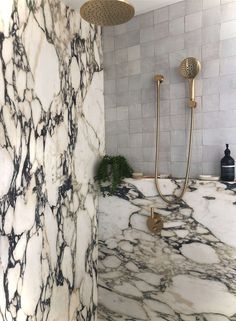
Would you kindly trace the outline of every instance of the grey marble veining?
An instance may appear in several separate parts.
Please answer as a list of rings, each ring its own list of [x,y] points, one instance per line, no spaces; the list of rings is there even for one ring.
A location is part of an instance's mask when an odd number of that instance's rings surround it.
[[[128,179],[120,187],[116,196],[100,197],[99,218],[99,320],[117,320],[200,321],[232,321],[236,320],[236,213],[236,183],[206,182],[192,180],[182,202],[177,205],[166,206],[157,194],[153,179],[134,180]],[[146,221],[152,205],[164,220],[164,226],[160,235],[154,236],[147,230]],[[179,192],[182,181],[167,180],[161,180],[161,188],[166,195]]]
[[[97,192],[94,185],[94,165],[104,152],[104,128],[103,75],[101,57],[101,30],[82,21],[79,14],[64,6],[60,1],[50,0],[42,1],[10,0],[1,2],[0,7],[0,317],[0,321],[49,320],[95,320],[97,305]]]

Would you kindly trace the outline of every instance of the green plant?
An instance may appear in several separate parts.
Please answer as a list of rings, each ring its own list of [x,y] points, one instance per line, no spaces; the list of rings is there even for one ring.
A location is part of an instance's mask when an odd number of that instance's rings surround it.
[[[95,179],[99,184],[101,188],[103,183],[109,182],[110,183],[106,188],[110,194],[114,194],[116,190],[118,185],[121,183],[122,179],[127,178],[132,176],[133,170],[125,158],[125,157],[119,155],[117,156],[113,156],[105,155],[101,161],[97,169],[97,176],[96,174]]]

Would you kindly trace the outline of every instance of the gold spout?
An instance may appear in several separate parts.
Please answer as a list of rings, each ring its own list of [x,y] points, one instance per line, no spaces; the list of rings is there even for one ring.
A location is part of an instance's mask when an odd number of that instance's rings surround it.
[[[151,218],[155,219],[154,218],[154,209],[155,208],[151,207]]]

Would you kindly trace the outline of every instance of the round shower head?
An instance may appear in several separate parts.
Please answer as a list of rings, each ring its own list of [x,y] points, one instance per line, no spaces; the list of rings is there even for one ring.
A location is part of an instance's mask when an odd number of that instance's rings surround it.
[[[189,58],[184,59],[181,64],[180,67],[180,72],[183,77],[187,79],[194,79],[197,75],[199,72],[201,68],[201,64],[200,63],[197,59],[192,57],[187,57]]]
[[[118,25],[124,23],[128,21],[133,17],[135,12],[134,7],[125,0],[89,0],[84,3],[80,9],[80,13],[82,18],[88,22],[92,24],[103,26],[109,26]]]

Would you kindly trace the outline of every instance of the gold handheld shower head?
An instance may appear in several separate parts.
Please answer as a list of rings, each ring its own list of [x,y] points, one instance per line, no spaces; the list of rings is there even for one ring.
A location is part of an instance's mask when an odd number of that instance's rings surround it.
[[[180,67],[180,73],[184,78],[188,79],[189,84],[190,98],[189,103],[189,107],[196,107],[195,95],[194,88],[194,82],[195,78],[198,74],[200,72],[201,66],[200,62],[195,58],[191,57],[188,57],[181,62]]]
[[[135,11],[134,7],[130,4],[129,4],[127,0],[87,0],[80,9],[80,13],[82,18],[88,22],[92,24],[103,26],[112,26],[121,24],[126,22],[133,18]]]
[[[197,75],[199,72],[201,67],[200,63],[197,59],[192,57],[189,57],[185,59],[181,62],[180,68],[180,72],[183,77],[187,79],[194,79]]]

